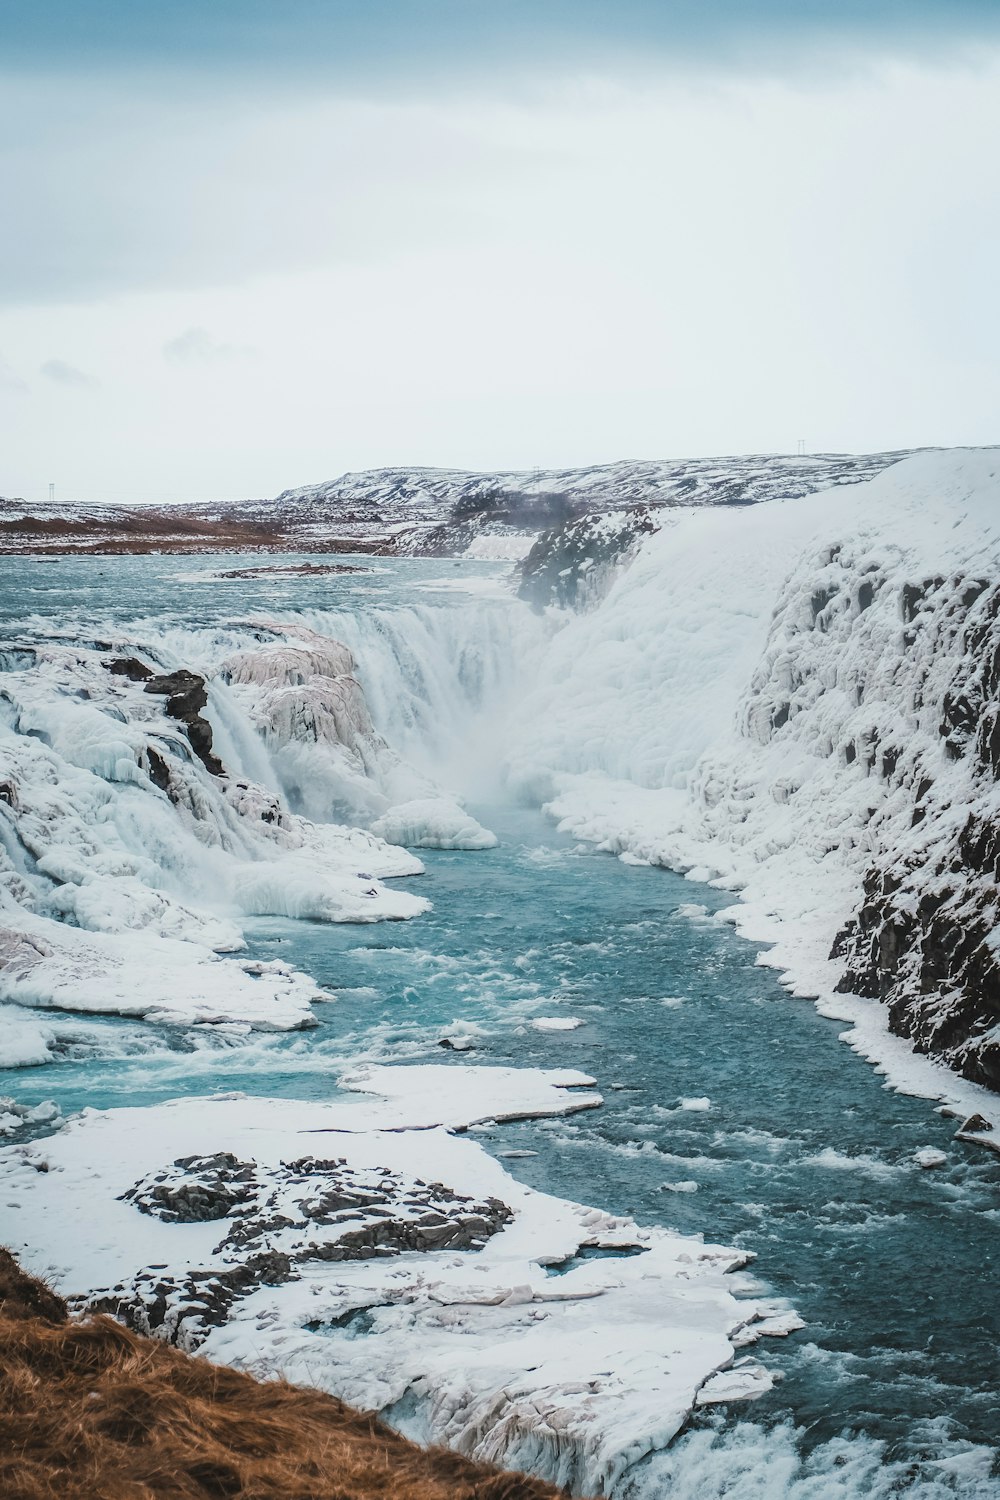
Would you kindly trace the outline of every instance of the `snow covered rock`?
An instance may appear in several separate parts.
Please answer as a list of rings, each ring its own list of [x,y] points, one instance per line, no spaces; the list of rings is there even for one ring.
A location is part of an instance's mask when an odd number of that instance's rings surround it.
[[[646,506],[633,506],[620,510],[587,514],[541,534],[521,564],[518,595],[537,608],[553,605],[575,608],[593,607],[608,591],[618,568],[625,565],[635,554],[644,538],[659,529],[664,517],[663,511]]]
[[[372,824],[372,832],[392,844],[420,848],[480,850],[496,847],[497,836],[485,828],[456,802],[446,797],[425,797],[411,800],[390,808]]]

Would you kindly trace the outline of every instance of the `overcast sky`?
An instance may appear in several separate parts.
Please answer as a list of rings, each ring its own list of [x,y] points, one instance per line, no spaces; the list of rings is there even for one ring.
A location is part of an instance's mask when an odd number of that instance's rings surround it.
[[[260,496],[355,469],[390,464],[527,467],[749,451],[850,450],[1000,442],[1000,4],[991,0],[285,0],[11,0],[0,15],[0,495],[123,500]]]

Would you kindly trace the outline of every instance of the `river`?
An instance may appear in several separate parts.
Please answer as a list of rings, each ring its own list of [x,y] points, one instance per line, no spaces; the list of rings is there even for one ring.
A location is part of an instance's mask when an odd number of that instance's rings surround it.
[[[219,582],[220,560],[160,558],[5,563],[4,628],[92,635],[108,628],[207,645],[242,615],[302,613],[312,626],[348,638],[378,727],[397,748],[461,785],[477,818],[499,835],[495,850],[422,850],[427,874],[407,886],[430,899],[432,910],[412,921],[361,927],[258,917],[245,927],[253,955],[287,960],[338,994],[313,1031],[276,1036],[224,1031],[208,1037],[111,1018],[88,1022],[89,1039],[42,1068],[0,1071],[0,1093],[30,1104],[51,1098],[64,1112],[230,1089],[295,1099],[331,1098],[339,1070],[360,1060],[473,1062],[581,1068],[598,1080],[604,1107],[578,1116],[481,1128],[477,1137],[516,1177],[550,1192],[753,1251],[758,1281],[793,1304],[807,1326],[786,1340],[770,1340],[760,1358],[783,1378],[757,1403],[699,1416],[670,1451],[633,1470],[622,1496],[721,1497],[977,1496],[1000,1494],[987,1449],[997,1441],[999,1157],[953,1141],[955,1125],[928,1102],[889,1091],[876,1071],[837,1039],[842,1027],[790,995],[720,912],[733,898],[664,870],[629,865],[564,837],[541,814],[502,795],[502,701],[549,629],[503,595],[496,565],[381,561],[372,573]],[[914,1154],[927,1145],[946,1153],[943,1167],[922,1171]]]

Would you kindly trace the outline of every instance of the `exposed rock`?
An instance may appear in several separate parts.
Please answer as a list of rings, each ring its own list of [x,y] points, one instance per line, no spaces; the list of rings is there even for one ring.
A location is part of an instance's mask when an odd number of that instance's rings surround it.
[[[910,627],[910,650],[952,665],[950,680],[940,699],[939,731],[948,760],[962,765],[964,818],[952,815],[950,781],[930,774],[924,757],[912,748],[873,760],[870,767],[893,793],[910,801],[909,828],[928,830],[914,850],[903,855],[895,843],[884,840],[866,874],[856,918],[841,932],[834,950],[847,961],[840,989],[886,1002],[892,1031],[912,1038],[918,1050],[938,1053],[972,1080],[1000,1091],[1000,955],[994,939],[1000,920],[1000,818],[995,790],[1000,774],[1000,585],[988,586],[980,579],[934,577],[901,590],[899,613]]]
[[[209,701],[204,677],[185,669],[180,669],[170,674],[149,676],[145,683],[145,692],[167,696],[166,712],[185,727],[192,750],[213,775],[220,776],[224,774],[224,768],[213,752],[213,735],[210,723],[201,713]]]
[[[153,671],[149,666],[134,657],[126,657],[122,658],[116,658],[106,663],[107,669],[112,675],[123,676],[134,682],[147,680],[153,677]]]
[[[537,608],[549,605],[577,608],[597,604],[610,586],[616,569],[634,556],[644,537],[658,529],[664,517],[664,510],[642,505],[604,513],[593,512],[573,518],[541,535],[521,565],[519,596]]]
[[[207,1157],[189,1157],[176,1159],[173,1167],[181,1170],[181,1177],[162,1174],[151,1182],[138,1184],[122,1196],[133,1203],[140,1211],[168,1222],[194,1223],[224,1218],[238,1205],[245,1203],[252,1197],[256,1184],[252,1165],[239,1162],[230,1153],[220,1153]]]
[[[130,1287],[117,1286],[90,1304],[115,1312],[141,1331],[158,1333],[193,1348],[211,1326],[224,1322],[234,1301],[263,1284],[278,1284],[298,1277],[299,1267],[310,1262],[353,1261],[417,1251],[478,1249],[511,1219],[511,1210],[496,1197],[477,1202],[439,1184],[407,1179],[384,1168],[357,1171],[340,1159],[302,1158],[269,1170],[223,1151],[212,1155],[184,1157],[137,1183],[121,1196],[143,1213],[169,1223],[225,1222],[227,1227],[213,1254],[216,1265],[177,1276],[151,1271],[142,1273]]]
[[[146,746],[146,760],[148,773],[152,782],[161,790],[169,794],[171,786],[169,768],[163,757],[151,746]]]
[[[219,579],[234,580],[247,580],[257,578],[274,578],[311,577],[344,574],[370,573],[372,569],[360,565],[303,563],[283,565],[264,565],[223,571],[216,575]]]

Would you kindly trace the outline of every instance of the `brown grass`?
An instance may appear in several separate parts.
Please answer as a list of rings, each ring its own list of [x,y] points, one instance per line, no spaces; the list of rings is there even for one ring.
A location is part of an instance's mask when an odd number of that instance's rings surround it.
[[[423,1450],[392,1433],[374,1418],[355,1412],[330,1396],[278,1382],[264,1383],[135,1334],[106,1316],[70,1321],[65,1304],[44,1285],[26,1276],[7,1252],[0,1249],[0,1495],[5,1500],[210,1500],[380,1500],[557,1500],[557,1491],[533,1479],[489,1469],[443,1449]]]

